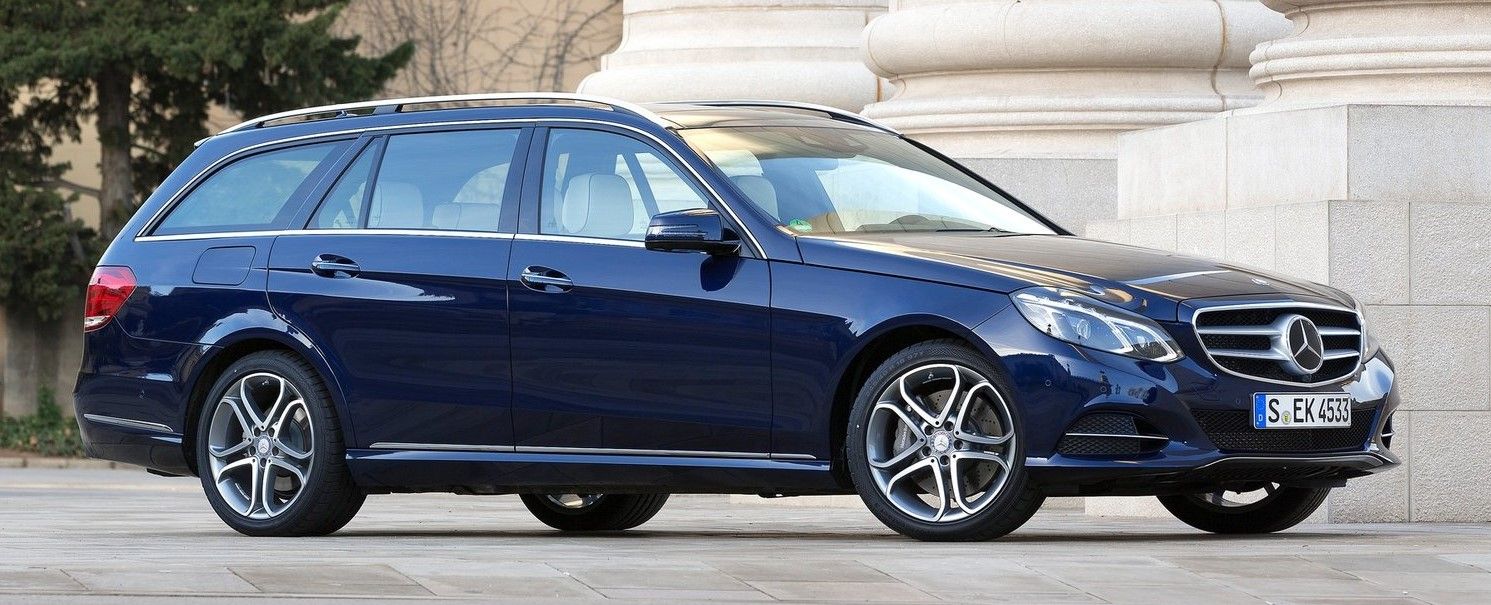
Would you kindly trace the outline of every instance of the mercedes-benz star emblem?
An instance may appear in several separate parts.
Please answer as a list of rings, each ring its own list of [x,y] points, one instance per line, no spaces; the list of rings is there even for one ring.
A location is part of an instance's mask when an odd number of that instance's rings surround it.
[[[1290,373],[1300,376],[1310,375],[1320,370],[1324,361],[1324,346],[1319,330],[1312,320],[1306,317],[1297,315],[1288,319],[1284,330],[1282,343],[1288,356],[1284,366]]]

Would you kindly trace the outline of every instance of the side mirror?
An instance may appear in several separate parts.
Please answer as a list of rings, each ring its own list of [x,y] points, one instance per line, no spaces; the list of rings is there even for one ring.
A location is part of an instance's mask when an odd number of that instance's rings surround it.
[[[660,213],[651,218],[645,237],[645,247],[650,250],[669,251],[697,251],[717,255],[737,254],[741,245],[738,234],[726,226],[718,213],[713,210],[700,208]]]

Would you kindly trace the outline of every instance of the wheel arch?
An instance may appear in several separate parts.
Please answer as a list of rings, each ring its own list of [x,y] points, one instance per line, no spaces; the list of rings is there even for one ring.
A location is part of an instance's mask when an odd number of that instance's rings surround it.
[[[846,361],[835,376],[829,425],[832,472],[842,485],[850,485],[847,462],[844,458],[844,448],[849,414],[862,383],[878,367],[897,352],[919,343],[940,340],[953,340],[964,344],[994,362],[994,352],[968,327],[947,318],[936,316],[907,316],[886,321],[868,330],[860,340],[860,345],[845,356]]]
[[[340,428],[348,443],[353,443],[353,433],[341,388],[330,366],[320,352],[298,332],[257,326],[228,334],[208,345],[201,347],[202,353],[190,369],[182,437],[183,454],[192,473],[198,472],[196,453],[197,426],[208,396],[208,392],[227,368],[236,361],[254,353],[265,351],[283,351],[297,356],[311,364],[325,384],[331,396],[341,424]]]

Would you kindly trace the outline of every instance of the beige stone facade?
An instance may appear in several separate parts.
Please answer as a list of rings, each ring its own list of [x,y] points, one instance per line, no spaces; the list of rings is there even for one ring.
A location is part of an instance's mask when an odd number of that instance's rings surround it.
[[[1261,45],[1252,54],[1252,78],[1268,96],[1262,105],[1201,121],[1125,135],[1119,144],[1117,216],[1088,224],[1088,235],[1230,260],[1338,286],[1356,295],[1365,308],[1369,328],[1396,362],[1403,409],[1396,415],[1394,448],[1407,463],[1394,472],[1354,482],[1331,496],[1327,513],[1331,521],[1483,521],[1491,519],[1491,495],[1478,487],[1491,473],[1480,435],[1491,426],[1491,270],[1491,95],[1491,1],[1265,0],[1295,23],[1293,34]],[[1095,510],[1135,512],[1130,503],[1095,502]]]

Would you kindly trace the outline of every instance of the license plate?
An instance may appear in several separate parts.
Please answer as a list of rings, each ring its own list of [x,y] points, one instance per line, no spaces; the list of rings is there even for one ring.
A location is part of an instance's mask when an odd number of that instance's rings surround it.
[[[1317,428],[1326,427],[1349,427],[1352,423],[1352,406],[1355,400],[1347,394],[1317,393],[1255,393],[1253,405],[1253,424],[1256,429]]]

